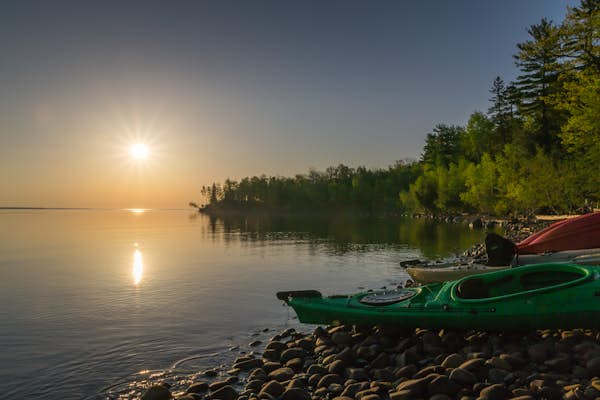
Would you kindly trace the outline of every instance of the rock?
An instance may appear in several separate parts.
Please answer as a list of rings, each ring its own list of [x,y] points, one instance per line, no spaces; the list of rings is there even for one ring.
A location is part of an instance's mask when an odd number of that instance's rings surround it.
[[[340,376],[333,374],[326,374],[326,375],[322,377],[319,381],[317,385],[318,388],[324,387],[328,387],[330,385],[334,383],[341,384],[342,380]]]
[[[494,384],[484,388],[480,392],[480,398],[487,400],[504,400],[510,397],[511,393],[504,385],[500,384]]]
[[[348,368],[346,371],[346,375],[349,379],[353,379],[357,381],[366,381],[370,378],[368,374],[364,368]]]
[[[420,370],[414,376],[415,380],[426,376],[433,373],[441,373],[445,372],[445,368],[435,365],[431,366],[425,367]]]
[[[208,396],[210,399],[217,400],[236,400],[238,396],[237,392],[232,386],[228,385],[223,387],[222,387]]]
[[[431,381],[427,386],[427,390],[430,395],[439,394],[443,394],[452,395],[457,392],[459,388],[460,388],[458,384],[452,381],[446,376],[438,376]]]
[[[327,369],[329,373],[339,375],[344,375],[345,367],[345,362],[340,360],[336,360],[334,361],[328,365],[328,369]]]
[[[141,400],[168,400],[172,399],[172,395],[168,388],[162,385],[153,385],[142,395]]]
[[[271,395],[271,396],[278,397],[282,394],[284,393],[285,389],[282,384],[275,380],[272,380],[265,384],[262,388],[259,395],[263,393],[267,393]]]
[[[458,368],[462,363],[466,361],[464,357],[462,355],[455,353],[449,355],[445,358],[441,364],[443,367],[448,368]]]
[[[294,376],[294,372],[291,368],[287,367],[282,367],[284,368],[279,368],[275,370],[268,374],[268,377],[273,380],[280,382],[286,381],[290,379]]]
[[[424,395],[426,391],[426,387],[428,383],[428,379],[424,378],[418,379],[411,379],[403,382],[398,385],[396,389],[399,392],[406,390],[410,391],[414,397],[420,397]]]
[[[300,358],[295,358],[290,360],[284,365],[294,370],[295,372],[299,372],[302,368],[303,364],[303,360]]]
[[[333,395],[337,395],[341,394],[344,389],[344,388],[341,384],[333,383],[327,387],[328,392]]]
[[[600,377],[600,357],[595,357],[586,362],[586,368],[589,375],[593,377]]]
[[[410,378],[414,376],[417,372],[418,370],[416,366],[412,364],[409,364],[396,370],[395,375],[396,378]]]
[[[488,372],[488,381],[491,383],[503,383],[506,377],[509,373],[508,371],[501,369],[495,368],[491,368]]]
[[[210,369],[202,372],[202,376],[203,375],[207,377],[214,377],[218,375],[218,371],[214,369]]]
[[[307,373],[310,375],[317,374],[326,374],[328,371],[328,369],[322,366],[317,364],[313,364],[307,369]]]
[[[543,363],[551,369],[560,372],[569,372],[571,369],[571,365],[572,365],[571,361],[568,357],[564,356],[560,357],[558,357],[547,360]]]
[[[396,377],[395,376],[389,369],[379,369],[375,370],[372,370],[373,377],[379,381],[385,382],[389,382],[394,381]]]
[[[364,396],[359,399],[361,400],[379,400],[382,398],[377,394],[370,394],[365,396]]]
[[[413,392],[410,390],[403,390],[399,391],[393,392],[389,394],[390,400],[412,400],[414,397]]]
[[[467,386],[471,386],[477,382],[477,377],[471,372],[465,369],[461,368],[456,368],[450,373],[449,377],[451,380],[461,385]]]
[[[354,400],[353,398],[345,396],[337,396],[339,397],[334,397],[333,400]]]
[[[346,397],[354,398],[358,392],[362,390],[364,388],[362,384],[363,383],[354,383],[345,387],[344,391],[342,392],[341,396]]]
[[[281,398],[281,400],[311,400],[311,397],[309,393],[305,389],[294,387],[295,388],[290,388],[286,389]]]
[[[489,359],[484,363],[492,368],[500,369],[508,371],[512,371],[512,367],[510,363],[506,360],[499,357],[493,357]]]
[[[186,389],[185,393],[203,393],[207,391],[209,387],[208,383],[204,382],[198,382],[191,385]]]
[[[256,368],[250,372],[248,376],[248,380],[257,379],[266,380],[267,376],[266,372],[261,368]]]
[[[429,400],[452,400],[452,397],[449,396],[445,394],[436,394],[432,396],[431,396]]]
[[[530,345],[527,349],[528,354],[531,360],[535,362],[540,363],[544,362],[552,354],[553,348],[553,343],[547,340],[542,342]]]
[[[331,335],[331,339],[334,344],[344,346],[349,346],[353,343],[352,337],[348,332],[342,331],[337,331]]]
[[[342,350],[342,351],[335,355],[335,360],[340,360],[346,363],[347,364],[351,363],[356,358],[356,354],[354,352],[351,347],[347,347]]]
[[[560,388],[554,387],[546,386],[541,389],[540,394],[543,399],[550,400],[561,400],[563,397],[563,392]]]
[[[478,229],[483,228],[483,222],[481,218],[475,218],[469,223],[469,227],[473,229]]]
[[[209,390],[211,391],[215,391],[229,384],[230,383],[225,380],[221,380],[223,381],[216,381],[210,384],[209,386]]]
[[[280,353],[275,351],[276,350],[265,350],[263,353],[262,357],[267,360],[274,361],[278,361],[279,359]]]
[[[250,390],[254,392],[259,392],[262,387],[264,384],[264,380],[252,380],[248,381],[245,387],[246,390]]]
[[[381,352],[375,359],[371,361],[370,365],[371,369],[380,369],[384,368],[388,366],[390,361],[389,356],[385,353]]]
[[[225,372],[229,375],[239,375],[242,371],[241,369],[237,368],[233,368]]]
[[[305,350],[299,347],[295,347],[286,350],[281,353],[280,360],[281,363],[284,364],[288,361],[294,358],[304,358],[306,354]]]

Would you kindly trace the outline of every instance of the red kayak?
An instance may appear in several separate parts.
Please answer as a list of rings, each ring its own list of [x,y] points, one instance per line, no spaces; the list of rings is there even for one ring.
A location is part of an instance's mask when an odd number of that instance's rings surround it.
[[[600,247],[600,211],[557,222],[534,234],[517,244],[494,233],[488,234],[485,241],[488,260],[487,265],[492,266],[510,265],[515,255],[538,254],[571,250],[596,249]]]
[[[600,212],[596,212],[564,220],[557,222],[542,230],[530,236],[516,245],[518,254],[533,254],[569,250],[575,250],[596,248],[600,248]]]

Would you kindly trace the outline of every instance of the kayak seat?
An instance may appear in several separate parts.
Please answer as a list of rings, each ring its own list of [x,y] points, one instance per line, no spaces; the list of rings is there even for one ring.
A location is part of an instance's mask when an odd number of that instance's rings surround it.
[[[506,292],[513,291],[515,290],[506,285],[513,281],[513,275],[509,275],[495,281],[487,282],[480,278],[469,278],[460,283],[457,289],[458,296],[465,299],[481,299],[500,296]]]

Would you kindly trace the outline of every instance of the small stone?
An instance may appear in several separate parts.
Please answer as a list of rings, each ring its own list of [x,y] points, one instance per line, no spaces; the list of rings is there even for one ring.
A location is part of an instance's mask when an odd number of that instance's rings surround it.
[[[294,388],[290,388],[286,389],[282,396],[281,400],[310,400],[311,398],[309,393],[304,389],[303,389],[295,387]]]
[[[427,386],[427,390],[429,394],[446,394],[451,395],[455,393],[460,387],[458,384],[452,381],[446,376],[438,376],[431,381]]]
[[[264,384],[264,380],[249,380],[245,387],[246,390],[250,390],[254,392],[256,392],[260,391],[260,390]]]
[[[502,384],[494,384],[485,388],[480,391],[480,398],[487,400],[503,400],[508,398],[511,396],[511,392]]]
[[[443,394],[439,393],[441,394],[436,394],[430,397],[429,400],[452,400],[452,397],[449,396],[445,394]]]
[[[456,368],[450,373],[449,377],[451,380],[461,385],[468,386],[475,384],[477,382],[477,378],[474,374],[467,370],[462,368]]]
[[[346,371],[346,376],[351,379],[353,379],[357,381],[366,381],[370,378],[368,374],[364,368],[348,368]]]
[[[274,380],[272,380],[264,385],[261,390],[259,396],[263,393],[267,393],[275,397],[279,397],[285,390],[283,386],[278,381]]]
[[[373,361],[371,361],[370,365],[371,369],[380,369],[384,368],[388,366],[390,361],[389,357],[386,353],[381,352]]]
[[[162,385],[153,385],[142,395],[141,400],[170,400],[172,397],[171,393],[168,388]]]
[[[445,358],[441,364],[443,367],[448,368],[458,368],[465,360],[464,356],[461,355],[456,353],[454,353],[449,355]]]
[[[350,346],[352,343],[352,337],[348,332],[342,331],[338,331],[334,333],[333,333],[331,337],[332,342],[337,345],[346,346]]]
[[[317,374],[324,374],[328,372],[328,369],[322,366],[317,364],[313,364],[307,369],[307,373],[310,375]]]
[[[238,395],[237,391],[232,387],[233,386],[227,385],[210,394],[209,397],[210,399],[219,400],[236,400],[238,396]]]
[[[320,379],[317,385],[318,388],[325,387],[327,387],[333,383],[337,383],[340,384],[342,383],[342,379],[337,375],[333,374],[327,374]]]
[[[279,368],[275,370],[268,374],[269,379],[275,380],[281,382],[286,381],[290,379],[294,376],[294,372],[291,368],[287,367],[282,367],[284,368]]]
[[[508,371],[512,371],[512,367],[510,363],[506,360],[499,357],[492,357],[492,358],[486,361],[486,365],[488,365],[493,368],[500,369]]]
[[[280,353],[287,349],[287,347],[285,344],[285,343],[277,341],[271,341],[265,348],[265,350],[272,350],[278,352],[276,353]]]
[[[185,393],[202,393],[207,391],[209,387],[208,383],[204,382],[198,382],[191,385],[187,388]]]
[[[393,392],[389,394],[390,400],[410,400],[414,398],[413,392],[410,390],[403,390],[399,391]]]
[[[295,347],[286,350],[282,352],[280,358],[280,362],[284,364],[288,361],[294,358],[304,358],[306,354],[305,350],[299,347]]]
[[[251,347],[255,347],[258,346],[262,344],[262,341],[258,340],[256,340],[249,343],[250,348]]]
[[[301,358],[296,358],[289,360],[285,365],[285,366],[290,368],[297,372],[298,372],[302,369],[303,361]]]
[[[328,372],[334,374],[338,375],[342,375],[344,374],[345,366],[345,362],[344,362],[340,360],[334,360],[328,367]]]
[[[379,400],[382,398],[377,394],[370,394],[365,396],[364,396],[359,399],[361,400]]]
[[[218,375],[218,371],[217,371],[214,369],[210,369],[202,372],[202,376],[203,375],[207,377],[214,377]]]
[[[593,377],[600,377],[600,357],[596,357],[589,360],[586,364],[586,368],[589,375]]]
[[[216,381],[210,384],[209,386],[209,390],[211,391],[215,391],[229,384],[230,383],[224,380],[223,380],[221,381]]]
[[[282,365],[278,362],[267,362],[263,364],[262,368],[265,373],[268,374],[280,368],[282,368]]]

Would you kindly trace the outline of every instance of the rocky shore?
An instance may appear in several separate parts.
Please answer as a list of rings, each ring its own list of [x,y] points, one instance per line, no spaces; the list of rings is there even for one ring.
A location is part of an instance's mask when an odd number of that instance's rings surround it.
[[[165,400],[173,398],[184,400],[306,400],[316,399],[351,400],[458,399],[462,400],[539,399],[594,399],[600,397],[600,333],[588,330],[548,330],[525,333],[506,333],[471,331],[403,330],[379,327],[365,328],[346,326],[318,327],[311,333],[305,334],[289,329],[273,337],[260,353],[238,357],[227,371],[207,370],[198,376],[202,378],[193,382],[179,382],[175,387],[165,383],[152,386],[141,396],[141,400]]]

